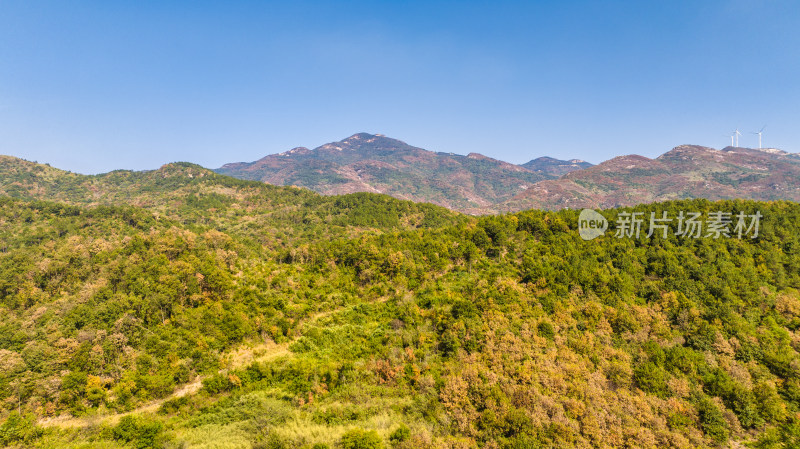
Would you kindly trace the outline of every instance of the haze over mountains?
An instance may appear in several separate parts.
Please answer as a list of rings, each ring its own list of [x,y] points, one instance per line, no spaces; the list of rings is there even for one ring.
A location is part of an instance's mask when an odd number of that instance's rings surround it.
[[[255,162],[226,164],[216,172],[244,179],[265,181],[272,184],[302,186],[326,195],[362,191],[384,193],[399,198],[432,203],[467,213],[509,212],[527,209],[605,208],[685,198],[774,200],[779,199],[800,200],[800,156],[773,149],[762,150],[728,147],[721,150],[695,145],[681,145],[654,159],[636,155],[619,156],[595,166],[576,159],[566,161],[543,156],[519,166],[474,153],[466,156],[428,151],[379,134],[360,133],[338,142],[326,144],[312,150],[302,147],[267,156]]]

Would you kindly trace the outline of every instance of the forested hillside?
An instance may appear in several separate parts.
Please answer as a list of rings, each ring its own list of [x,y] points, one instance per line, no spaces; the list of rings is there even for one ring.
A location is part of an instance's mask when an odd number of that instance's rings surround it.
[[[393,448],[732,447],[787,448],[800,446],[800,205],[788,202],[683,200],[604,212],[610,219],[620,212],[720,211],[763,215],[758,238],[680,238],[672,231],[666,237],[615,238],[612,232],[589,242],[578,237],[578,211],[529,211],[500,216],[466,217],[440,208],[367,193],[326,198],[304,190],[235,180],[189,164],[173,164],[152,172],[119,172],[88,178],[19,160],[4,161],[0,209],[0,444],[11,447],[74,448]]]

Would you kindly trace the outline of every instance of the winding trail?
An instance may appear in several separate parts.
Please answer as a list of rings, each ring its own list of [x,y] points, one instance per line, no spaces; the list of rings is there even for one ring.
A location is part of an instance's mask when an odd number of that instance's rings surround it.
[[[198,376],[190,382],[179,387],[169,396],[151,401],[127,412],[118,412],[78,417],[66,414],[38,419],[38,425],[43,427],[74,428],[83,428],[100,424],[113,425],[117,424],[122,417],[133,414],[155,413],[161,405],[169,400],[195,394],[202,388],[202,381],[210,376]],[[289,341],[278,344],[273,342],[255,344],[249,343],[243,344],[224,355],[221,360],[223,367],[219,372],[224,373],[230,370],[246,366],[254,362],[265,362],[283,356],[290,356],[289,346],[302,336],[301,332]],[[339,311],[344,309],[337,309],[315,313],[311,315],[299,325],[298,329]],[[383,297],[379,302],[386,301]]]

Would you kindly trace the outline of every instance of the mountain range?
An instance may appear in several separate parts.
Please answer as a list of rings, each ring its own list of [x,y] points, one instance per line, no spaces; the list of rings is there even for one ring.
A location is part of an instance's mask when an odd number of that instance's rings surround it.
[[[326,195],[363,191],[387,194],[402,199],[432,203],[465,213],[478,214],[516,211],[534,208],[555,210],[565,208],[608,208],[675,199],[702,198],[711,199],[800,200],[800,155],[773,149],[758,149],[727,147],[721,150],[695,145],[678,146],[654,159],[636,155],[619,156],[596,165],[576,159],[568,160],[540,157],[519,166],[475,153],[465,155],[428,151],[379,134],[359,133],[340,141],[323,145],[314,149],[300,147],[248,163],[229,163],[215,172],[247,180],[258,180],[272,184],[304,187]]]
[[[330,143],[312,149],[298,147],[282,153],[269,155],[254,162],[225,164],[215,172],[247,180],[258,180],[272,184],[305,187],[326,195],[341,194],[361,191],[387,194],[402,199],[432,203],[467,213],[482,213],[496,205],[507,201],[539,181],[553,179],[571,171],[592,165],[580,160],[565,161],[549,158],[540,158],[521,165],[512,164],[475,153],[465,155],[428,151],[379,134],[358,133],[338,142]]]
[[[544,180],[496,207],[497,211],[511,211],[535,208],[545,209],[578,208],[609,208],[679,199],[703,198],[713,200],[736,198],[758,200],[800,200],[800,156],[773,149],[768,150],[728,147],[721,150],[695,145],[681,145],[654,159],[636,155],[620,156],[588,168],[568,173],[556,180]]]
[[[779,150],[727,147],[720,150],[696,145],[681,145],[653,159],[637,155],[619,156],[596,165],[576,159],[566,161],[542,156],[519,166],[472,152],[466,155],[428,151],[382,135],[359,133],[340,141],[310,149],[300,147],[248,163],[229,163],[214,171],[189,163],[168,164],[158,170],[138,172],[119,170],[99,175],[86,176],[8,156],[0,156],[0,193],[21,198],[43,198],[75,204],[117,204],[121,199],[143,208],[156,203],[166,212],[166,202],[152,200],[147,194],[179,179],[215,180],[226,184],[237,180],[220,181],[232,177],[261,184],[301,187],[327,196],[361,192],[377,193],[420,203],[430,203],[463,213],[480,215],[534,209],[555,210],[567,208],[611,208],[671,200],[701,198],[707,199],[800,200],[800,155]],[[210,195],[226,194],[225,189],[218,186],[201,192]],[[168,194],[178,203],[185,190],[175,189]]]

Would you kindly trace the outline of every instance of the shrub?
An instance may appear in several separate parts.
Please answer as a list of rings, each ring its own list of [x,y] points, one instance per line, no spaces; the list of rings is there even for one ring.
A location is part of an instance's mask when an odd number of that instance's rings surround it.
[[[389,437],[390,441],[394,443],[397,443],[405,441],[409,439],[411,433],[409,428],[405,424],[401,424],[399,428],[392,432]]]
[[[542,447],[539,441],[535,437],[527,435],[521,435],[514,438],[508,441],[503,447],[505,449],[536,449]]]
[[[645,392],[657,395],[660,397],[664,397],[668,394],[667,375],[664,369],[650,361],[637,365],[634,371],[634,379],[638,387]]]
[[[143,417],[128,415],[121,418],[120,422],[114,427],[113,431],[114,439],[128,443],[132,442],[137,449],[145,449],[155,447],[163,438],[163,425],[159,422],[149,420]]]
[[[730,432],[728,424],[719,408],[711,400],[706,397],[701,399],[698,404],[698,414],[702,428],[705,434],[716,441],[721,442],[728,440]]]
[[[318,410],[314,412],[311,418],[312,422],[329,425],[343,424],[365,418],[367,414],[363,408],[354,406],[333,406],[323,410]]]
[[[338,445],[343,449],[381,449],[384,447],[380,436],[374,431],[368,431],[356,428],[346,432],[341,438]]]
[[[202,381],[203,387],[204,390],[211,394],[215,394],[231,390],[233,386],[229,380],[227,376],[220,374],[216,374]]]
[[[158,413],[164,415],[176,413],[189,403],[189,397],[185,396],[181,396],[167,400],[158,408]]]
[[[555,333],[553,326],[548,322],[544,321],[539,323],[537,327],[539,335],[550,340],[554,339]]]
[[[34,418],[29,416],[22,416],[15,412],[12,412],[0,427],[0,444],[5,446],[17,443],[29,443],[41,436],[42,430],[36,426]]]

